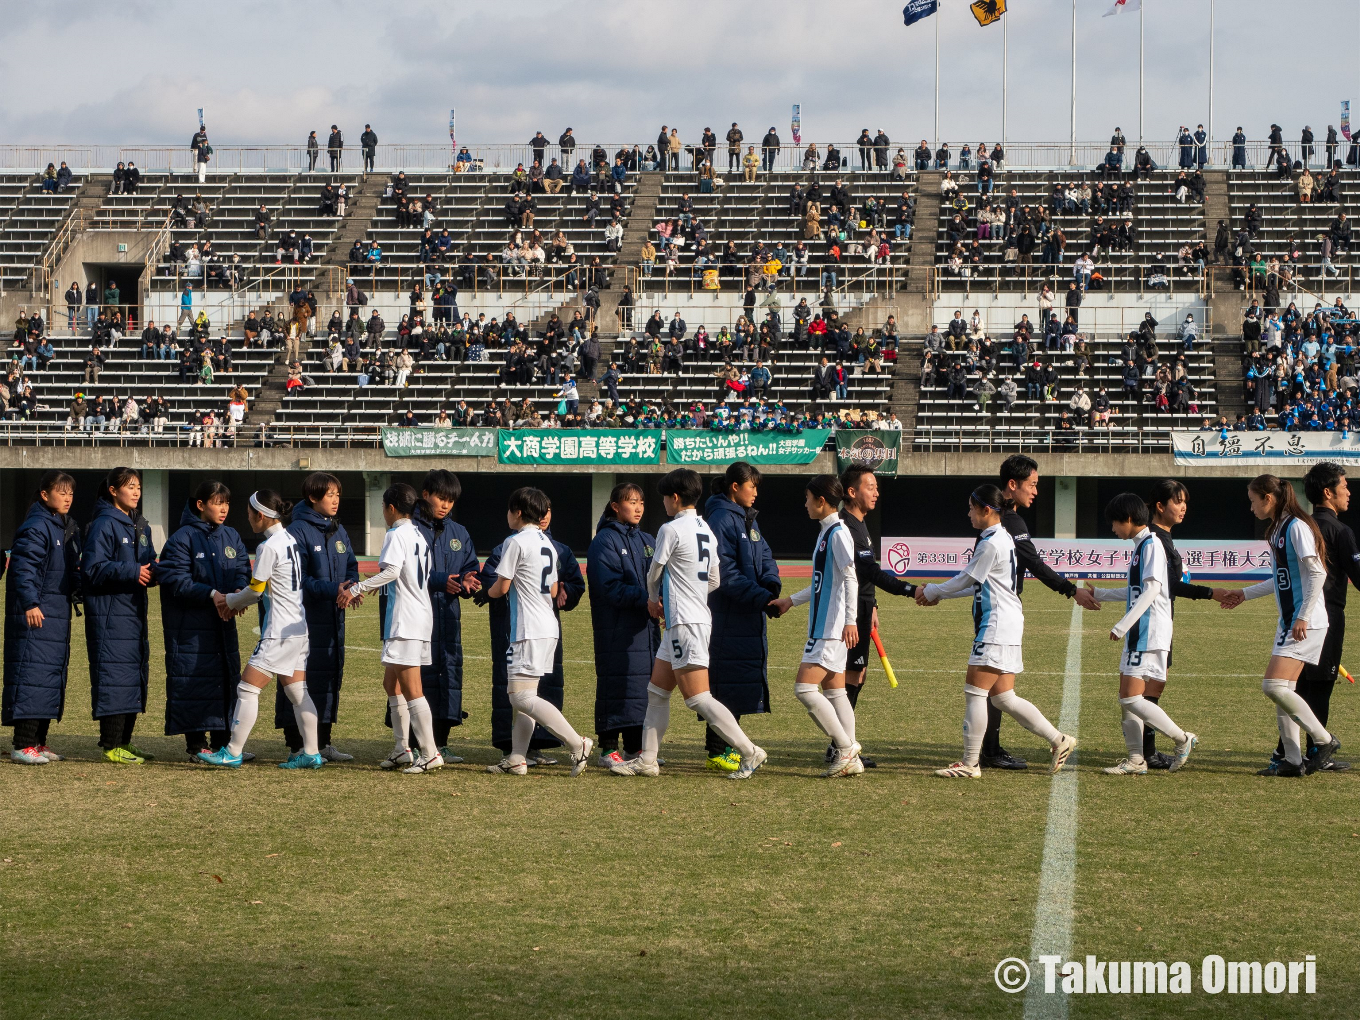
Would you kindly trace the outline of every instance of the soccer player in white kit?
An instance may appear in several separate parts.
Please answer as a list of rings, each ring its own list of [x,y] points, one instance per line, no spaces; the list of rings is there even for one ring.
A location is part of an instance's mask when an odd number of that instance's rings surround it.
[[[261,637],[241,677],[229,743],[215,752],[202,751],[197,759],[211,765],[240,768],[244,746],[259,713],[259,692],[277,677],[292,707],[304,746],[278,767],[288,769],[316,769],[325,764],[318,747],[318,714],[304,683],[309,649],[308,632],[302,604],[302,556],[295,539],[282,525],[292,506],[273,490],[261,490],[250,495],[248,520],[253,532],[265,534],[265,541],[258,547],[251,581],[245,589],[229,594],[214,592],[212,596],[224,620],[258,602],[265,601]]]
[[[839,515],[839,505],[846,497],[838,477],[819,474],[805,485],[805,507],[810,518],[821,523],[814,551],[812,583],[791,596],[775,601],[776,610],[781,616],[796,605],[809,604],[807,639],[795,682],[795,694],[819,728],[831,739],[835,751],[822,775],[828,778],[856,775],[865,771],[855,733],[854,711],[844,686],[848,649],[858,645],[858,584],[852,536]]]
[[[1111,628],[1110,639],[1125,642],[1119,669],[1119,699],[1122,710],[1122,725],[1128,756],[1103,772],[1113,775],[1145,775],[1149,769],[1143,754],[1145,724],[1174,740],[1175,752],[1168,771],[1181,769],[1197,742],[1196,734],[1182,730],[1157,703],[1145,699],[1145,693],[1160,698],[1166,682],[1173,627],[1168,560],[1160,539],[1150,530],[1150,510],[1138,495],[1122,492],[1110,501],[1105,512],[1115,536],[1133,543],[1126,588],[1097,588],[1090,584],[1086,585],[1098,602],[1125,600],[1127,613]]]
[[[682,467],[668,473],[657,485],[670,520],[659,529],[648,575],[649,612],[655,619],[663,619],[665,627],[653,666],[639,756],[611,766],[610,773],[623,776],[657,776],[659,746],[668,726],[672,691],[679,685],[686,707],[697,713],[726,743],[741,755],[740,767],[726,777],[746,780],[767,760],[767,753],[748,738],[729,709],[712,696],[709,685],[709,647],[712,619],[707,596],[720,585],[717,539],[695,509],[704,489],[698,473]]]
[[[385,769],[403,768],[406,774],[425,774],[443,767],[444,761],[435,742],[432,711],[423,694],[420,666],[431,664],[430,636],[433,628],[433,613],[427,588],[433,557],[425,538],[411,518],[419,498],[413,486],[397,482],[383,493],[383,514],[388,527],[379,557],[379,571],[373,576],[342,588],[336,602],[344,609],[367,593],[391,584],[381,625],[383,642],[384,686],[388,699],[394,736],[394,750],[379,766]],[[414,760],[408,742],[413,728],[422,754]]]
[[[981,534],[966,569],[945,582],[919,587],[916,598],[919,605],[936,605],[940,599],[972,596],[975,632],[965,680],[964,758],[934,773],[949,778],[981,778],[979,760],[986,726],[988,701],[1050,744],[1051,756],[1050,774],[1057,774],[1075,747],[1076,739],[1057,730],[1032,703],[1020,697],[1014,689],[1016,675],[1023,670],[1022,649],[1024,623],[1022,602],[1016,593],[1017,565],[1014,540],[1002,524],[1002,496],[996,485],[982,484],[969,497],[968,519]]]
[[[494,773],[526,775],[527,755],[536,725],[542,725],[570,750],[573,778],[585,770],[594,741],[577,733],[557,707],[536,693],[541,676],[552,672],[559,631],[553,604],[558,588],[556,549],[540,527],[550,513],[551,503],[545,492],[526,486],[511,493],[506,521],[515,534],[506,540],[496,572],[498,579],[487,592],[490,598],[508,597],[510,614],[510,642],[507,652],[507,695],[514,713],[511,754],[487,770]]]
[[[1271,522],[1267,536],[1275,565],[1272,578],[1243,589],[1244,599],[1255,599],[1273,591],[1280,611],[1273,651],[1262,684],[1263,693],[1275,703],[1278,728],[1286,760],[1257,774],[1270,776],[1297,777],[1324,767],[1340,747],[1340,742],[1325,727],[1295,688],[1304,665],[1319,662],[1329,625],[1323,594],[1326,548],[1316,522],[1299,505],[1291,483],[1269,474],[1257,477],[1247,486],[1252,512],[1257,519]],[[1317,747],[1305,771],[1299,728],[1306,729]]]

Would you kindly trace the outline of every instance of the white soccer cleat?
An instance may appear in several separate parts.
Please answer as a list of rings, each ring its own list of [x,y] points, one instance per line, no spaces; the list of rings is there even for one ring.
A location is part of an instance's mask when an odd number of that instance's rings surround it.
[[[1050,769],[1050,774],[1057,774],[1062,768],[1077,745],[1077,739],[1069,735],[1060,733],[1058,741],[1052,746],[1052,753]]]
[[[610,767],[609,771],[611,775],[626,776],[643,776],[654,777],[659,776],[660,768],[656,761],[646,762],[639,756],[631,759],[622,760],[617,764]]]
[[[328,745],[320,750],[321,757],[327,761],[333,763],[354,761],[354,756],[338,750],[332,745]]]
[[[57,753],[49,747],[45,745],[41,745],[35,749],[50,762],[56,762],[63,761],[64,757]]]
[[[559,764],[559,760],[539,750],[530,750],[527,755],[526,761],[529,766],[553,766]]]
[[[1127,758],[1123,758],[1116,765],[1102,769],[1105,774],[1114,775],[1145,775],[1149,771],[1145,760],[1135,763]]]
[[[392,770],[414,764],[415,756],[410,748],[400,751],[395,750],[378,766],[384,770]]]
[[[981,778],[982,772],[980,766],[975,765],[971,766],[959,761],[946,767],[934,771],[935,776],[946,778]]]
[[[49,764],[49,758],[42,754],[38,748],[36,746],[22,749],[15,747],[10,756],[12,761],[19,764],[32,765]]]
[[[578,776],[589,766],[590,754],[594,747],[593,740],[584,736],[581,750],[579,754],[570,755],[571,769],[570,773],[573,778]]]
[[[443,767],[445,763],[444,758],[437,752],[433,757],[427,758],[422,756],[411,766],[402,770],[403,774],[414,775],[424,774],[435,771]]]
[[[833,778],[853,774],[849,771],[852,767],[852,763],[858,758],[861,748],[858,743],[854,743],[850,748],[836,757],[821,775],[826,778]]]
[[[848,777],[861,774],[865,771],[865,766],[860,755],[856,754],[842,774],[844,777]]]
[[[734,772],[728,774],[727,778],[735,780],[742,780],[750,778],[753,773],[767,761],[768,753],[756,745],[753,752],[750,756],[743,756],[739,768]]]
[[[1185,743],[1176,745],[1172,761],[1168,767],[1168,771],[1175,771],[1180,769],[1186,762],[1198,743],[1197,734],[1187,731]]]
[[[487,766],[487,772],[494,774],[507,774],[521,776],[527,775],[528,770],[528,766],[526,762],[521,762],[516,764],[512,764],[507,756],[496,764]]]
[[[597,760],[597,766],[607,770],[625,761],[624,757],[616,750],[601,753]]]

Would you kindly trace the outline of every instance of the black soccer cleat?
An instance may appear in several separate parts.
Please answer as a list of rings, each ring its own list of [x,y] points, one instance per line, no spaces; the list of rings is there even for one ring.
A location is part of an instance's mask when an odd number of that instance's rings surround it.
[[[1267,767],[1257,772],[1257,776],[1290,778],[1303,776],[1304,772],[1301,766],[1292,764],[1286,760],[1272,760]]]
[[[1153,756],[1145,758],[1146,763],[1149,770],[1168,770],[1174,759],[1169,755],[1163,752],[1154,752]]]
[[[1008,770],[1024,770],[1029,766],[1026,760],[1010,753],[1003,748],[998,747],[996,755],[982,754],[978,762],[982,768],[988,768]]]
[[[1331,762],[1336,751],[1340,749],[1340,742],[1334,735],[1327,745],[1319,745],[1308,754],[1305,760],[1308,774],[1322,770],[1327,770],[1327,766]]]

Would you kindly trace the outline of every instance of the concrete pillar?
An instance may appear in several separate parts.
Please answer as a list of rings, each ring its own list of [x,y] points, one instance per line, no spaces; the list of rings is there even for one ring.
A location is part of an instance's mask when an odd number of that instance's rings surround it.
[[[1078,481],[1075,477],[1059,476],[1054,479],[1055,484],[1054,499],[1054,534],[1056,538],[1077,538],[1078,500]]]
[[[1298,501],[1305,511],[1311,514],[1313,510],[1313,506],[1305,494],[1304,481],[1302,478],[1289,479],[1293,487]]]
[[[610,495],[615,483],[615,475],[611,473],[597,473],[592,474],[591,504],[592,508],[591,524],[592,536],[596,533],[596,526],[602,514],[608,505]]]
[[[365,529],[364,554],[368,556],[377,556],[381,549],[386,530],[386,524],[383,514],[382,495],[390,483],[390,474],[381,472],[364,472],[365,490]]]
[[[153,544],[158,551],[163,547],[169,534],[170,519],[169,496],[169,470],[142,470],[142,498],[141,507],[143,516],[150,524]]]

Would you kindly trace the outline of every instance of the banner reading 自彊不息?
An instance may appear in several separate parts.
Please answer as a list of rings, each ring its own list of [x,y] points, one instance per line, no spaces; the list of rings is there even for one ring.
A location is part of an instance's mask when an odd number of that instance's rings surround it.
[[[499,461],[506,464],[629,465],[654,465],[660,463],[661,430],[523,430],[501,429],[499,433]]]
[[[490,457],[496,455],[496,429],[472,428],[385,427],[381,429],[384,452],[388,457],[430,456],[434,455],[474,457]]]
[[[1269,467],[1297,467],[1302,471],[1323,460],[1346,466],[1360,466],[1360,434],[1341,432],[1243,432],[1213,430],[1209,431],[1173,431],[1171,435],[1175,463],[1179,466],[1219,464],[1229,461],[1241,461],[1244,472]]]
[[[668,461],[673,464],[726,464],[740,459],[754,464],[805,464],[814,461],[831,434],[830,430],[809,429],[799,433],[765,432],[721,432],[696,429],[692,430],[668,430],[666,434]]]
[[[887,477],[897,477],[901,437],[901,432],[881,430],[862,431],[858,430],[838,430],[836,435],[838,470],[842,472],[852,464],[861,464],[872,469],[875,473]]]

